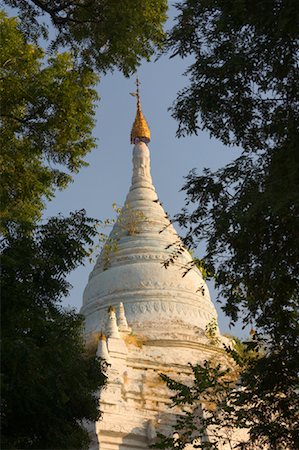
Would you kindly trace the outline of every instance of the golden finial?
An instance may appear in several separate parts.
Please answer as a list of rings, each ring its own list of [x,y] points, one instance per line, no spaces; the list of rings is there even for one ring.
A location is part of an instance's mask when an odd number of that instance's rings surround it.
[[[130,139],[131,140],[131,144],[134,144],[140,141],[142,141],[146,143],[150,142],[150,130],[141,110],[140,96],[139,91],[140,82],[138,78],[136,80],[136,85],[137,87],[136,92],[130,94],[132,95],[136,97],[137,97],[137,110],[135,120],[132,127]]]

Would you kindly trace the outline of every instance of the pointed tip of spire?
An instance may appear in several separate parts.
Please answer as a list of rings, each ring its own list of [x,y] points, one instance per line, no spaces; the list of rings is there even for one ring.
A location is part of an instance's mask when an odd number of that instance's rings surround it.
[[[145,118],[144,117],[141,108],[139,89],[140,82],[139,82],[138,78],[136,79],[137,91],[133,95],[137,97],[137,110],[135,119],[132,128],[130,138],[131,144],[134,144],[141,141],[146,143],[150,142],[150,130]]]
[[[119,331],[126,333],[128,333],[132,330],[131,329],[128,325],[125,313],[123,302],[120,302],[119,305]]]

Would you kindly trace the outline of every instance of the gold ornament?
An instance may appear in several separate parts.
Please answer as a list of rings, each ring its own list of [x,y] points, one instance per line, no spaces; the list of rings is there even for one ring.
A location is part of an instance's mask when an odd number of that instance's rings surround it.
[[[142,141],[146,143],[150,142],[150,130],[142,112],[141,107],[139,91],[139,87],[140,83],[138,79],[138,77],[136,81],[137,89],[136,93],[132,93],[130,94],[137,97],[137,110],[135,119],[132,128],[130,138],[131,144],[134,144],[139,141]]]

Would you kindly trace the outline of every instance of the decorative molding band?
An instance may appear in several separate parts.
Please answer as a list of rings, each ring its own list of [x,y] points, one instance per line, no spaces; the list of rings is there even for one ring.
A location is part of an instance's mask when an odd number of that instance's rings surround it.
[[[130,283],[122,283],[121,289],[111,288],[108,292],[106,288],[101,291],[94,289],[93,288],[92,284],[89,285],[88,302],[84,302],[83,307],[84,311],[94,307],[94,304],[110,303],[122,298],[130,299],[140,301],[140,299],[150,297],[160,297],[164,299],[168,295],[171,302],[173,298],[179,297],[187,300],[197,306],[198,304],[207,303],[210,308],[214,309],[214,307],[210,300],[209,295],[202,295],[198,292],[194,292],[194,289],[188,289],[187,284],[182,284],[172,281],[165,282],[157,281],[140,281],[134,284]],[[100,283],[95,283],[97,287]],[[93,290],[96,291],[92,296]],[[205,285],[205,284],[204,281],[201,282]]]
[[[128,322],[130,326],[135,324],[133,323],[145,324],[151,322],[160,323],[180,321],[188,326],[192,326],[204,329],[207,323],[209,323],[213,318],[217,318],[217,312],[213,309],[207,309],[202,305],[196,306],[180,302],[172,302],[160,300],[133,302],[126,302],[124,298],[118,298],[123,301]],[[86,332],[99,331],[105,327],[107,316],[107,310],[108,304],[106,303],[100,305],[96,310],[94,309],[88,313],[85,309],[84,313],[86,318]],[[117,305],[118,301],[114,303]]]

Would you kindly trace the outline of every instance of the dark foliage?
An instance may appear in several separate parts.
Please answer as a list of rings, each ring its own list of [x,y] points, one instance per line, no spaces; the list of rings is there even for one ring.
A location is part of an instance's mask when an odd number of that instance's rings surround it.
[[[69,272],[82,263],[86,255],[84,246],[91,243],[95,233],[93,221],[85,217],[84,211],[71,214],[68,218],[59,217],[50,219],[47,223],[36,228],[34,235],[20,235],[9,238],[2,242],[2,275],[1,279],[2,299],[1,319],[2,323],[2,385],[1,389],[2,431],[2,441],[1,448],[27,449],[79,449],[88,447],[88,435],[83,426],[83,420],[96,420],[99,416],[97,394],[98,390],[105,382],[100,363],[94,356],[86,353],[83,340],[83,317],[73,311],[64,309],[58,304],[62,297],[68,294],[71,285],[65,280]]]
[[[206,269],[214,275],[224,310],[234,323],[239,318],[246,324],[252,323],[266,350],[265,355],[245,370],[241,378],[242,390],[238,397],[238,419],[242,415],[249,425],[250,442],[261,446],[266,442],[272,449],[298,448],[298,360],[299,234],[299,170],[298,129],[299,116],[298,37],[299,12],[297,2],[270,0],[261,1],[187,0],[177,5],[179,14],[169,36],[168,47],[173,56],[192,57],[194,61],[186,73],[191,84],[180,92],[172,110],[174,117],[179,121],[178,136],[195,133],[204,128],[227,145],[239,144],[241,155],[235,161],[213,173],[206,169],[200,177],[192,170],[183,189],[187,192],[187,206],[176,220],[189,230],[185,240],[188,246],[195,246],[203,239],[208,246],[204,261]]]
[[[1,232],[5,234],[13,231],[13,227],[23,226],[29,228],[41,215],[45,200],[53,197],[56,188],[65,188],[72,179],[72,175],[85,165],[84,156],[95,147],[95,140],[92,135],[94,123],[94,104],[98,97],[94,88],[97,78],[88,68],[76,69],[71,55],[67,53],[57,54],[47,60],[42,49],[26,39],[20,30],[18,21],[0,12],[1,47],[0,52],[1,80],[0,90],[1,94],[1,109],[0,113],[1,125],[1,191]]]
[[[295,121],[298,111],[298,36],[299,13],[296,0],[273,0],[253,1],[223,0],[187,0],[177,4],[179,14],[174,27],[170,33],[168,47],[173,56],[187,57],[191,55],[195,60],[186,72],[191,84],[181,92],[173,109],[174,116],[179,122],[178,135],[194,133],[201,129],[208,129],[212,135],[220,139],[226,144],[237,144],[247,150],[263,150],[277,145],[281,148],[289,135],[290,127],[294,132]]]
[[[206,450],[219,450],[225,445],[232,450],[255,450],[265,448],[276,450],[294,450],[298,448],[299,437],[298,432],[298,418],[299,402],[298,393],[294,387],[296,383],[296,374],[290,370],[288,362],[281,367],[282,356],[279,350],[268,352],[264,346],[264,342],[255,336],[253,340],[246,343],[238,343],[233,350],[226,349],[238,363],[237,367],[230,363],[231,368],[224,369],[220,365],[216,366],[206,361],[204,365],[191,366],[192,374],[187,383],[177,381],[165,375],[160,375],[173,393],[171,397],[172,407],[176,408],[177,419],[171,433],[164,434],[160,433],[156,443],[151,447],[169,450],[179,449],[184,450],[189,443],[195,448]]]
[[[78,2],[66,0],[56,0],[50,2],[46,0],[5,0],[6,4],[18,9],[23,29],[26,35],[35,38],[43,34],[45,39],[49,37],[45,19],[49,19],[56,33],[48,40],[51,50],[56,50],[61,47],[71,49],[77,60],[80,64],[89,66],[105,72],[118,67],[126,76],[135,71],[142,58],[149,59],[161,45],[164,39],[163,24],[166,20],[167,0],[122,0],[121,4],[118,0],[85,0]]]

